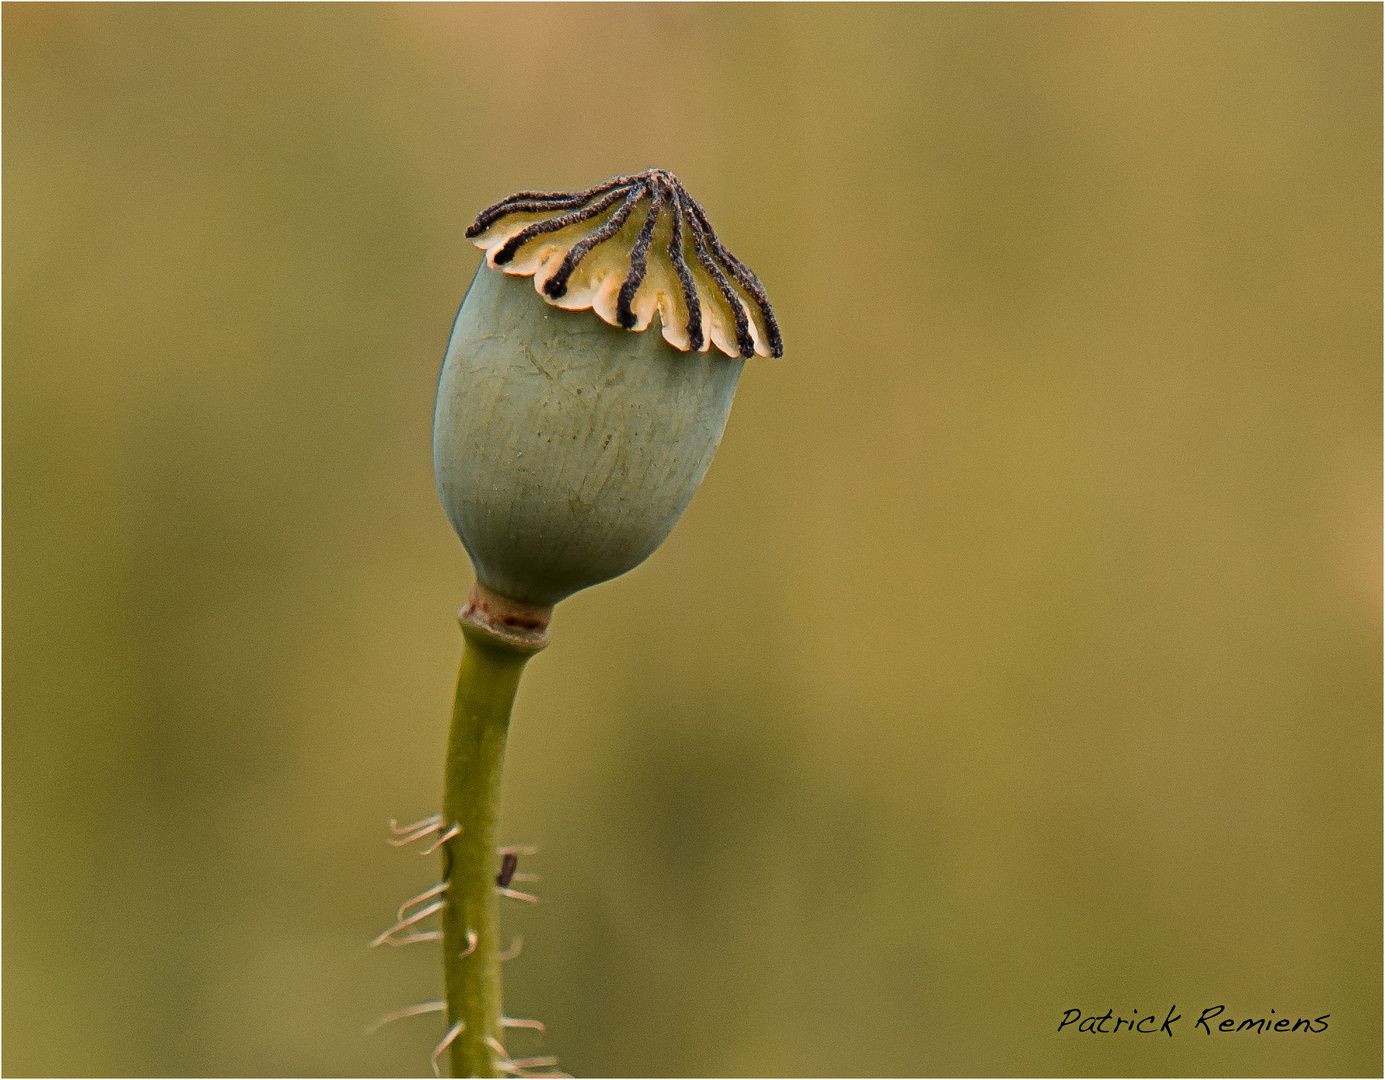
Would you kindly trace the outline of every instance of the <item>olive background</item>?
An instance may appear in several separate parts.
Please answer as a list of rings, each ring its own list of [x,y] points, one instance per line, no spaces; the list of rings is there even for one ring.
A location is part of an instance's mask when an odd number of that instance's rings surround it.
[[[450,323],[480,256],[462,234],[478,210],[518,188],[576,188],[655,165],[676,171],[776,303],[787,356],[749,362],[717,461],[672,538],[639,570],[560,604],[550,646],[526,671],[511,730],[502,825],[507,841],[538,843],[541,905],[502,914],[525,948],[506,968],[507,1011],[549,1023],[513,1050],[556,1053],[575,1075],[1379,1075],[1381,1068],[1381,26],[1380,5],[459,6],[4,5],[4,1071],[9,1075],[424,1076],[442,1021],[423,1016],[362,1036],[374,1016],[439,992],[434,949],[366,950],[401,900],[434,881],[436,862],[385,845],[385,821],[435,811],[469,564],[438,506],[429,464],[432,395]],[[1324,1034],[1202,1034],[1195,1017],[1219,1003],[1234,1017],[1332,1015]],[[1057,1033],[1062,1011],[1162,1016],[1175,1005],[1177,1036]]]

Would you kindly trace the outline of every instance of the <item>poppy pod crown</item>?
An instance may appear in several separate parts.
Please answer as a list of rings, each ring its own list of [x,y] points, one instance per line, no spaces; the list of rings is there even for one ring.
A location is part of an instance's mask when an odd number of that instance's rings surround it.
[[[671,172],[651,168],[635,176],[616,176],[582,192],[519,192],[483,211],[466,233],[486,253],[487,265],[511,275],[533,277],[535,289],[552,305],[569,310],[592,309],[610,325],[644,332],[657,310],[664,339],[681,351],[706,351],[711,344],[729,356],[783,356],[782,341],[774,313],[759,279],[719,241],[704,211]]]
[[[646,559],[666,537],[699,486],[720,441],[745,357],[783,355],[779,328],[760,280],[717,239],[704,212],[671,173],[653,168],[636,176],[618,176],[582,192],[518,192],[481,213],[468,233],[486,253],[454,323],[440,379],[434,422],[434,467],[442,505],[473,561],[478,583],[469,611],[494,630],[509,614],[530,631],[558,599],[625,572]],[[661,333],[649,333],[657,314]]]

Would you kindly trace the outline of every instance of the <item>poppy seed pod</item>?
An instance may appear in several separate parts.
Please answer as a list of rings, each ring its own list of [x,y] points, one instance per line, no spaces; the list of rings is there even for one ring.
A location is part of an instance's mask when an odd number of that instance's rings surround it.
[[[651,170],[574,193],[519,192],[482,213],[467,233],[486,253],[455,320],[440,379],[434,419],[434,469],[443,506],[474,564],[478,585],[462,618],[514,642],[542,646],[551,605],[581,589],[617,576],[642,563],[664,540],[693,496],[718,446],[746,356],[783,354],[778,326],[761,284],[717,239],[703,211],[669,172]]]

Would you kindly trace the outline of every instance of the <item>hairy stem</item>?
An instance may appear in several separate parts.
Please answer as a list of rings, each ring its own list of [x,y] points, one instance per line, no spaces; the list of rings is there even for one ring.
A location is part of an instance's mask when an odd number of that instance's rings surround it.
[[[497,1077],[493,1052],[485,1038],[500,1038],[501,980],[499,966],[496,832],[504,751],[511,711],[524,664],[538,650],[530,644],[512,642],[466,620],[461,623],[465,635],[447,751],[443,806],[444,825],[459,824],[462,830],[443,847],[443,876],[450,883],[442,916],[445,983],[449,1026],[464,1020],[465,1027],[448,1048],[453,1077]]]

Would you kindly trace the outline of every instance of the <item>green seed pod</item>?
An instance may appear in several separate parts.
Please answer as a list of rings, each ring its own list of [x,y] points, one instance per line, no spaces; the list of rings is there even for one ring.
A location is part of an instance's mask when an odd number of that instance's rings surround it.
[[[456,317],[440,380],[434,420],[434,468],[442,504],[473,562],[478,584],[463,618],[516,641],[541,645],[552,604],[582,589],[637,567],[664,540],[693,496],[719,444],[746,356],[783,354],[778,328],[759,280],[718,242],[703,211],[669,172],[651,170],[634,177],[617,177],[581,193],[519,192],[481,214],[468,233],[487,252]],[[662,332],[646,334],[657,314]]]

